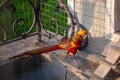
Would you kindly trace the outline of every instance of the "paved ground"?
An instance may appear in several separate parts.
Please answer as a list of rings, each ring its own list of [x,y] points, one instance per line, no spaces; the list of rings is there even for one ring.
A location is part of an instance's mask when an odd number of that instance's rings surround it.
[[[9,72],[13,72],[15,75],[14,70],[16,70],[14,65],[25,66],[25,68],[23,67],[20,67],[21,70],[22,71],[26,74],[22,73],[20,78],[19,76],[19,80],[33,80],[33,78],[37,77],[36,80],[40,78],[40,79],[45,80],[104,80],[93,74],[95,70],[99,65],[94,58],[95,57],[91,58],[91,56],[90,58],[91,52],[87,51],[89,53],[87,53],[83,51],[79,52],[79,51],[77,52],[76,59],[75,59],[78,65],[76,67],[75,63],[71,57],[69,57],[64,61],[62,60],[65,55],[66,51],[62,50],[53,51],[45,55],[42,56],[48,60],[43,61],[41,66],[38,68],[29,72],[28,70],[28,72],[25,70],[26,68],[26,64],[28,64],[27,66],[29,66],[29,65],[28,63],[30,63],[29,60],[33,59],[31,58],[27,60],[23,60],[17,63],[21,63],[22,64],[13,63],[9,65],[8,66],[9,60],[6,60],[11,57],[22,53],[30,50],[38,48],[34,46],[35,38],[35,36],[31,37],[30,37],[24,40],[21,40],[11,43],[1,46],[0,47],[0,75],[3,75],[3,76],[0,76],[1,77],[3,78],[4,75],[4,77],[5,79],[2,80],[8,80],[6,78],[5,76],[9,75],[8,72],[6,74],[6,68],[8,71],[9,66],[11,67],[9,71]],[[61,39],[60,35],[58,40],[54,39],[49,39],[45,36],[41,38],[44,40],[45,45],[41,45],[41,47],[47,45],[52,45],[58,43],[60,40]],[[12,77],[11,80],[15,80],[17,78]],[[34,65],[36,61],[34,62],[33,60],[33,63],[31,65]],[[23,62],[26,61],[26,62],[24,65]],[[10,74],[13,76],[16,76],[12,74]],[[4,66],[7,64],[7,67]],[[39,76],[43,75],[42,76],[42,77]],[[85,77],[85,79],[82,78]],[[106,79],[109,80],[109,78]],[[10,80],[10,78],[8,79]],[[112,78],[111,80],[113,80]],[[18,68],[19,70],[19,67]],[[38,74],[40,75],[37,75]],[[33,75],[35,76],[32,76]],[[54,77],[51,77],[52,76]]]

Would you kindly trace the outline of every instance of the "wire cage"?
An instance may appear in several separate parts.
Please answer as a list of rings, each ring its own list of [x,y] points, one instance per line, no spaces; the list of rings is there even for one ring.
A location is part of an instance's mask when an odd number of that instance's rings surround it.
[[[9,42],[15,42],[16,40],[25,39],[29,37],[30,36],[37,35],[36,39],[45,41],[48,46],[48,42],[49,43],[53,45],[56,39],[58,41],[57,42],[63,38],[61,37],[66,37],[66,36],[70,38],[74,36],[74,35],[79,29],[83,28],[88,30],[90,35],[85,38],[87,38],[85,46],[88,42],[88,47],[84,50],[88,53],[92,53],[90,55],[85,53],[85,57],[83,54],[84,59],[89,61],[91,61],[86,58],[92,59],[91,56],[97,59],[102,57],[102,59],[98,60],[102,62],[109,65],[110,61],[109,60],[114,59],[114,64],[110,64],[110,68],[112,66],[119,66],[119,60],[120,60],[118,56],[119,53],[116,51],[118,50],[120,46],[119,42],[115,44],[115,48],[108,45],[111,42],[112,38],[114,42],[118,40],[120,41],[120,38],[112,35],[120,28],[118,27],[119,23],[119,22],[115,20],[119,20],[119,18],[116,19],[117,16],[115,16],[116,10],[115,6],[116,0],[0,0],[0,52],[0,58],[4,55],[6,59],[6,57],[5,53],[10,50],[9,47],[11,47],[11,45],[7,46],[8,50],[4,49],[5,48],[3,44],[5,44]],[[12,50],[13,49],[18,48],[16,52],[22,51],[21,49],[24,49],[25,45],[23,48],[19,48],[21,47],[21,45],[19,46],[17,45],[21,43],[17,43],[13,46],[12,44]],[[106,74],[109,72],[102,71]],[[15,51],[10,52],[16,54]],[[96,73],[98,68],[100,67],[96,67]],[[34,40],[34,37],[29,39]],[[115,58],[112,53],[115,53]],[[108,58],[109,64],[107,61],[107,57]],[[106,59],[104,58],[103,60],[103,55]],[[117,24],[117,28],[115,27]],[[33,46],[32,44],[32,48],[33,50]],[[88,40],[89,37],[89,42]],[[117,50],[116,49],[117,46]]]
[[[92,36],[96,36],[97,38],[97,36],[102,37],[106,35],[107,34],[106,31],[107,30],[111,31],[110,32],[112,31],[110,26],[109,28],[108,26],[108,30],[107,28],[106,30],[107,27],[105,27],[106,25],[106,8],[107,10],[106,5],[106,0],[75,0],[75,11],[78,16],[79,21],[86,26],[88,30],[92,32]],[[113,24],[111,23],[109,22],[109,24]],[[111,10],[111,5],[110,7]],[[109,3],[111,4],[111,2]],[[110,16],[112,16],[111,14]]]
[[[48,30],[55,33],[57,36],[57,34],[64,35],[64,32],[68,24],[69,20],[68,21],[69,14],[64,9],[60,9],[59,4],[57,0],[54,1],[48,0],[43,1],[41,0],[38,1],[40,5],[38,5],[39,12],[38,10],[37,12],[37,2],[32,0],[26,0],[28,1],[23,0],[15,1],[16,0],[8,1],[1,0],[1,6],[2,4],[0,15],[1,13],[0,19],[1,23],[0,24],[0,35],[1,41],[4,41],[7,37],[7,40],[9,40],[17,37],[26,34],[37,31],[38,27],[36,27],[36,23],[39,22],[39,26],[41,27],[41,30],[43,30],[49,34],[51,36],[52,33],[48,32],[47,30]],[[113,17],[114,19],[113,10],[113,4],[111,0],[110,1],[102,0],[77,0],[73,1],[70,1],[74,4],[73,9],[75,10],[69,9],[73,12],[73,16],[75,20],[87,28],[90,32],[92,36],[97,37],[102,37],[110,39],[111,37],[111,35],[114,31],[114,22]],[[66,5],[71,6],[72,4],[67,2],[71,2],[68,0],[63,0],[62,2]],[[38,19],[39,19],[39,21],[35,21]],[[10,33],[12,34],[8,35],[6,35]],[[38,16],[35,15],[39,14],[38,15]],[[110,6],[107,6],[108,5]],[[37,13],[38,12],[40,13]]]
[[[46,29],[56,33],[56,34],[60,34],[63,35],[64,33],[65,28],[67,25],[67,14],[64,10],[60,9],[59,10],[59,5],[57,1],[48,0],[48,2],[40,4],[45,6],[43,7],[42,8],[42,12],[41,13],[42,17],[41,20],[42,18],[41,23],[43,28],[44,27]],[[64,4],[67,4],[67,0],[64,0]]]
[[[68,21],[67,14],[64,10],[63,10],[59,8],[59,5],[57,0],[53,1],[54,0],[35,0],[37,1],[31,0],[17,0],[19,1],[14,0],[10,1],[6,0],[1,0],[0,15],[1,15],[0,18],[0,38],[1,42],[8,42],[6,41],[11,40],[22,36],[22,38],[26,38],[27,35],[32,33],[36,32],[40,34],[43,34],[42,31],[46,32],[49,36],[49,39],[51,35],[52,37],[58,35],[58,34],[63,36],[64,35],[64,31],[67,25],[67,19]],[[66,4],[67,4],[67,0],[64,0],[63,3]],[[52,32],[56,34],[52,35]]]

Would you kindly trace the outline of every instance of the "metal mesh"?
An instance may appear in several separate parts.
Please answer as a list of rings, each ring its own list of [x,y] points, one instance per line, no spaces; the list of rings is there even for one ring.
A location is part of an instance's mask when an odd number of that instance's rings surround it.
[[[44,4],[44,6],[41,13],[42,17],[42,22],[41,23],[43,27],[47,30],[51,31],[57,34],[63,35],[64,33],[64,31],[67,25],[67,13],[65,13],[65,11],[61,9],[58,9],[58,4],[56,0],[52,1],[54,0],[49,0],[45,3],[42,3],[43,6]],[[67,0],[64,0],[64,4],[67,4]]]
[[[74,0],[74,9],[76,16],[77,20],[89,30],[92,36],[97,37],[101,37],[110,39],[112,36],[113,31],[114,33],[114,25],[115,27],[114,20],[114,1],[112,0]],[[13,24],[17,18],[22,18],[25,20],[22,22],[23,21],[19,21],[18,25],[17,23],[15,28],[16,29],[16,33],[20,34],[24,35],[23,34],[29,30],[33,22],[34,18],[34,14],[36,14],[32,9],[32,5],[28,2],[30,1],[32,2],[35,8],[36,8],[36,1],[34,0],[12,0],[2,9],[0,9],[0,25],[2,25],[5,29],[7,33],[7,39],[11,39],[16,38],[16,37],[13,30],[12,31]],[[40,5],[40,9],[41,7],[42,9],[40,12],[41,17],[39,18],[41,19],[40,23],[43,29],[48,30],[57,34],[63,35],[64,33],[65,28],[67,27],[68,21],[68,17],[67,12],[66,14],[64,10],[58,8],[58,4],[57,0],[41,0],[39,1]],[[1,28],[0,31],[0,38],[3,38],[3,32]],[[63,4],[67,4],[67,1],[70,1],[68,0],[63,0],[61,1],[65,3]],[[1,4],[5,0],[0,0]],[[33,30],[32,32],[35,32],[35,26]],[[24,22],[24,25],[20,26],[20,25]],[[15,6],[15,11],[14,9]]]
[[[33,13],[32,7],[28,1],[24,0],[16,0],[18,1],[14,0],[8,1],[6,0],[6,3],[5,0],[0,0],[1,2],[0,4],[2,4],[0,5],[4,7],[0,7],[0,26],[1,24],[4,29],[5,29],[7,36],[7,40],[13,39],[19,36],[17,35],[15,35],[17,34],[21,35],[22,34],[28,31],[28,30],[32,24],[34,16],[34,11]],[[4,32],[0,31],[0,39],[4,38],[3,37],[3,33]],[[13,29],[13,25],[15,28],[16,34],[14,32]],[[15,23],[16,20],[16,25]],[[35,32],[35,29],[34,30]]]
[[[110,38],[111,32],[112,34],[114,29],[113,28],[114,23],[113,22],[112,5],[113,4],[112,0],[106,1],[108,0],[75,0],[75,11],[78,17],[80,23],[87,27],[87,28],[91,33],[92,36],[99,37],[106,37]],[[109,7],[108,5],[109,3]]]
[[[41,28],[47,31],[48,30],[54,33],[62,35],[64,34],[64,31],[67,25],[67,13],[66,13],[61,9],[58,8],[59,5],[58,4],[57,0],[38,0],[39,2],[35,2],[38,1],[36,0],[10,0],[12,1],[6,0],[0,0],[0,3],[2,7],[0,7],[0,25],[0,40],[4,41],[3,38],[4,38],[4,32],[5,31],[7,39],[5,41],[9,40],[19,37],[26,37],[26,34],[33,32],[37,32],[36,28],[37,18],[39,16],[41,21],[37,23],[41,24],[41,25],[37,27],[43,27]],[[38,6],[41,9],[39,13],[40,16],[36,15],[37,13],[38,15],[37,8]],[[67,4],[67,0],[63,0],[64,4]],[[40,6],[37,5],[37,3],[39,4],[40,3]],[[4,29],[4,31],[2,30]]]

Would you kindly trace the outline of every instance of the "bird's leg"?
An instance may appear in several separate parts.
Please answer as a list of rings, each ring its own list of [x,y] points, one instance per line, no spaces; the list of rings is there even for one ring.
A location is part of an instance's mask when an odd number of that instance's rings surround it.
[[[78,65],[76,60],[75,59],[75,55],[73,55],[72,58],[74,63],[77,68],[78,68]]]
[[[68,55],[72,56],[72,59],[76,67],[78,68],[78,65],[76,60],[75,59],[75,55],[74,55],[70,52],[68,51],[66,55],[64,56],[63,61],[65,61],[65,60],[68,56]]]
[[[64,55],[63,61],[66,61],[64,60],[68,57],[69,53],[69,50],[65,56]]]

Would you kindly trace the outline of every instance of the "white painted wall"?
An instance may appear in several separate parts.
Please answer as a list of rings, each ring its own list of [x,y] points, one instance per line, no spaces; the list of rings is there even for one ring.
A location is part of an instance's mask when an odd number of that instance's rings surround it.
[[[113,34],[116,30],[115,29],[115,22],[114,20],[115,16],[114,14],[115,8],[114,9],[115,4],[115,0],[68,0],[68,5],[74,10],[77,15],[77,17],[80,23],[84,25],[90,32],[92,38],[90,40],[88,48],[93,51],[97,52],[98,53],[102,53],[106,45],[109,44],[110,40],[112,37],[112,32]]]
[[[75,12],[76,12],[79,19],[79,22],[85,26],[86,26],[89,31],[91,32],[92,36],[97,37],[103,37],[105,36],[106,38],[110,38],[110,34],[114,32],[114,0],[75,0]]]
[[[105,26],[106,30],[105,28],[106,33],[105,31],[106,37],[108,39],[110,39],[111,35],[111,34],[115,32],[115,26],[114,19],[115,15],[114,17],[114,12],[115,6],[114,8],[115,4],[114,6],[115,2],[115,0],[106,0],[105,13]]]
[[[115,0],[115,31],[120,31],[120,0]]]
[[[68,5],[68,6],[74,16],[74,3],[75,5],[74,0],[69,0],[67,1]],[[68,17],[68,23],[70,23],[70,19]]]

